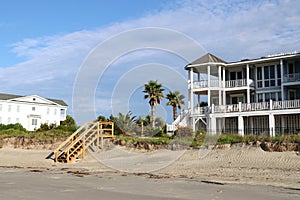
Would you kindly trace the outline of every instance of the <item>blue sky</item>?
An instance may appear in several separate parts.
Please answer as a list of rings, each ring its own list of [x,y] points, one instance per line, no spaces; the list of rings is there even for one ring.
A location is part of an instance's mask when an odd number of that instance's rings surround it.
[[[0,10],[0,92],[24,95],[36,94],[44,97],[64,99],[69,105],[69,114],[73,115],[74,101],[74,85],[84,62],[95,48],[108,40],[113,39],[124,32],[147,27],[156,27],[175,31],[194,40],[207,52],[210,52],[227,61],[235,61],[246,58],[255,58],[270,54],[299,50],[300,38],[300,1],[294,0],[254,1],[232,0],[184,0],[180,1],[146,0],[117,0],[103,1],[99,0],[75,1],[61,1],[55,0],[47,1],[29,0],[25,1],[9,0],[2,0]],[[146,66],[145,73],[154,79],[159,72],[154,72],[155,67],[163,65],[172,72],[178,73],[185,79],[187,75],[183,68],[188,61],[178,57],[169,52],[155,49],[143,49],[119,56],[112,62],[99,79],[94,94],[94,109],[81,107],[95,116],[102,114],[107,116],[111,114],[114,106],[126,104],[122,112],[129,108],[136,116],[149,114],[149,108],[147,101],[143,100],[142,85],[137,85],[134,91],[130,91],[131,96],[125,99],[115,94],[120,84],[123,86],[130,85],[136,77],[143,77],[141,69]],[[173,90],[177,89],[186,94],[186,84],[175,85],[181,77],[176,75],[167,81],[162,77],[159,81],[168,83],[167,87]],[[158,114],[170,121],[172,109],[161,105],[158,109]],[[143,43],[147,38],[137,36],[129,41],[118,42],[117,46],[127,45],[131,42]],[[91,120],[91,116],[79,115],[75,115],[78,123]],[[105,55],[115,50],[116,46],[112,45],[105,49]],[[172,43],[171,38],[159,38],[164,42]],[[184,50],[188,45],[178,45],[178,49]],[[199,50],[199,57],[204,53]],[[153,75],[150,68],[153,66]],[[148,82],[146,77],[143,82]],[[82,103],[87,102],[83,98]]]

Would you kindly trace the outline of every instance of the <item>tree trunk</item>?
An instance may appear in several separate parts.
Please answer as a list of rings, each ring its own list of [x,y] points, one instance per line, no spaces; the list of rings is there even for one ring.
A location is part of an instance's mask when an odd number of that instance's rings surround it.
[[[173,114],[174,122],[176,120],[178,116],[177,113],[177,107],[175,106],[173,106]]]
[[[152,128],[155,128],[155,105],[152,105],[151,108],[151,118]]]

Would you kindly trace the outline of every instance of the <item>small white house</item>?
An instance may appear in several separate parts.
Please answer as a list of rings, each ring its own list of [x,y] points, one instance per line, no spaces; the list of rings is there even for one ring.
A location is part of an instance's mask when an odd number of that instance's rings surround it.
[[[39,128],[41,124],[46,123],[49,125],[52,124],[60,125],[60,122],[66,120],[66,112],[68,105],[64,101],[55,99],[44,98],[37,95],[23,96],[7,94],[0,94],[0,124],[12,124],[19,123],[25,128],[29,131],[33,131]]]

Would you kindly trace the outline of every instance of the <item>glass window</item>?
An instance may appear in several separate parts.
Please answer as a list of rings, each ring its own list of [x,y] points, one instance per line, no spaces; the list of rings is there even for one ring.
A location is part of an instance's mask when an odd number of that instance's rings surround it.
[[[257,87],[260,88],[262,88],[262,81],[258,81],[257,83]]]
[[[258,67],[257,70],[257,80],[262,80],[262,67]]]
[[[265,93],[265,100],[266,102],[270,101],[270,94],[269,93]]]
[[[281,78],[281,69],[280,65],[277,65],[277,78]]]
[[[32,111],[35,111],[37,109],[34,107],[32,107]]]
[[[272,65],[270,67],[270,79],[275,79],[275,67],[276,66]]]
[[[275,80],[270,80],[270,86],[275,86]]]
[[[282,101],[282,96],[281,92],[278,92],[278,101]]]
[[[242,72],[240,71],[241,72],[237,72],[237,79],[242,79]]]
[[[32,125],[36,126],[37,124],[37,119],[32,119]]]
[[[281,79],[277,79],[277,85],[280,86],[281,86]]]
[[[262,94],[258,94],[258,102],[263,102],[263,98]]]
[[[236,80],[236,72],[230,72],[230,80]]]
[[[276,92],[275,94],[274,92],[270,94],[271,99],[274,101],[276,101]]]
[[[269,70],[268,66],[264,66],[264,79],[269,79]]]
[[[266,84],[263,86],[268,87],[270,86],[269,81],[269,80],[263,82]]]
[[[294,72],[294,65],[291,63],[289,63],[288,66],[288,74],[293,74]]]

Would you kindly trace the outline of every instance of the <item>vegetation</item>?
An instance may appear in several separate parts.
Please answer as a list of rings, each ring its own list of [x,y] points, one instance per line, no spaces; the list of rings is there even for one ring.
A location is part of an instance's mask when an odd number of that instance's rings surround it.
[[[156,107],[161,101],[164,96],[163,93],[164,89],[162,88],[162,84],[161,84],[156,81],[151,80],[147,83],[149,84],[144,84],[144,90],[143,92],[147,94],[143,96],[145,99],[149,99],[149,103],[151,108],[151,120],[152,128],[155,128],[155,117]]]
[[[179,90],[174,92],[170,91],[169,92],[166,96],[167,101],[168,100],[167,104],[168,106],[172,106],[173,108],[173,118],[175,121],[178,115],[177,114],[177,108],[178,106],[178,109],[182,109],[182,107],[184,103],[183,99],[185,98],[184,95],[180,94]]]

